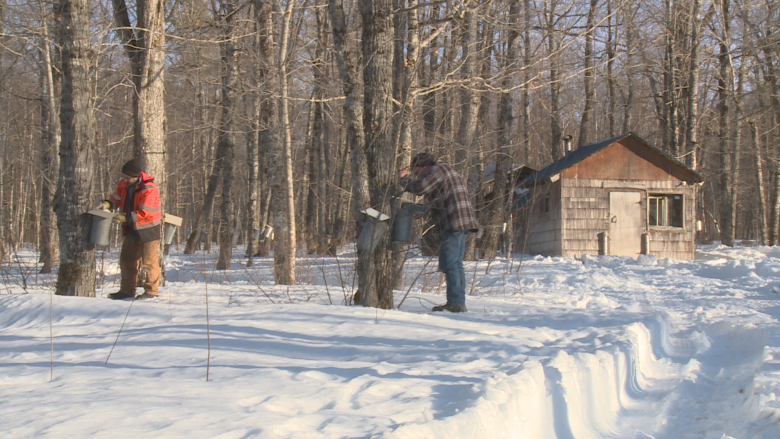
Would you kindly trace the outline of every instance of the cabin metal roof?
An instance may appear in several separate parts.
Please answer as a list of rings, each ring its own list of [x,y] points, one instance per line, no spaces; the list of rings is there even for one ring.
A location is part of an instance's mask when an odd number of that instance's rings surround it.
[[[654,146],[633,132],[629,132],[604,140],[584,145],[575,150],[568,153],[562,158],[530,176],[519,183],[519,186],[528,186],[546,180],[579,163],[603,149],[628,137],[632,136],[639,140],[647,147],[659,153],[667,159],[690,172],[698,182],[704,181],[703,176],[696,171],[690,168],[678,159],[664,151]]]

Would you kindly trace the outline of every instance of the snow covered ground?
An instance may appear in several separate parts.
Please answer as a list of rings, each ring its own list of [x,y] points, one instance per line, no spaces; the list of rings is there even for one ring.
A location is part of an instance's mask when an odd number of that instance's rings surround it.
[[[402,438],[562,438],[780,438],[780,248],[700,246],[696,262],[619,257],[549,258],[528,256],[466,264],[470,290],[465,314],[429,313],[430,306],[444,302],[435,260],[417,256],[406,262],[404,290],[395,291],[397,310],[383,310],[343,305],[354,289],[353,253],[346,251],[338,258],[299,258],[297,287],[273,286],[271,258],[256,259],[254,268],[244,267],[239,248],[231,270],[215,271],[216,253],[187,256],[173,250],[167,260],[167,285],[161,289],[161,298],[153,302],[111,301],[105,295],[118,290],[117,252],[99,254],[100,283],[96,298],[52,297],[53,276],[37,274],[36,255],[25,251],[0,268],[0,438]]]

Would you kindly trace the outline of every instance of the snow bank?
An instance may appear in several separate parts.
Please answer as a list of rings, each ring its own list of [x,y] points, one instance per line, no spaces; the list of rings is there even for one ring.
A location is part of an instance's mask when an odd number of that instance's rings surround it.
[[[459,437],[482,438],[599,438],[607,436],[623,437],[637,430],[653,431],[663,412],[662,398],[683,381],[692,377],[698,369],[698,360],[692,359],[684,365],[654,356],[654,346],[672,347],[675,356],[680,354],[679,342],[672,340],[653,340],[653,335],[669,338],[670,329],[652,331],[641,322],[626,326],[624,339],[607,348],[590,352],[573,352],[561,351],[546,362],[528,361],[514,374],[498,374],[484,384],[484,390],[473,406],[452,417],[416,424],[403,426],[384,437],[395,439],[425,439]],[[667,326],[668,322],[658,317],[659,326]]]

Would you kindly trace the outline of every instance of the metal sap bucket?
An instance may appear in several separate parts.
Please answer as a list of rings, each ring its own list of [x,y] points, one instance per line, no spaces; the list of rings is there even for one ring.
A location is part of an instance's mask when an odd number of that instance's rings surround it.
[[[358,238],[357,244],[357,248],[362,251],[372,252],[378,244],[380,240],[390,227],[387,221],[378,221],[373,218],[368,218],[365,222],[362,230]]]
[[[367,208],[360,211],[367,217],[357,241],[357,246],[358,250],[370,252],[374,250],[383,236],[390,228],[389,221],[390,217],[372,208]]]
[[[392,242],[395,243],[407,244],[411,243],[413,221],[415,215],[424,215],[427,211],[427,207],[419,204],[403,202],[401,208],[397,210],[394,218],[392,234]]]
[[[262,235],[261,236],[261,240],[265,241],[266,240],[273,240],[274,236],[274,228],[270,225],[266,225],[266,226]]]
[[[182,226],[183,219],[180,217],[165,213],[164,216],[164,245],[171,245],[176,231],[178,227]]]
[[[607,232],[601,232],[597,234],[598,238],[598,255],[609,255],[608,242],[608,236]]]
[[[90,243],[96,246],[105,247],[110,244],[110,232],[112,220],[114,218],[114,214],[106,210],[100,209],[93,209],[88,212],[88,214],[92,215],[90,233]]]

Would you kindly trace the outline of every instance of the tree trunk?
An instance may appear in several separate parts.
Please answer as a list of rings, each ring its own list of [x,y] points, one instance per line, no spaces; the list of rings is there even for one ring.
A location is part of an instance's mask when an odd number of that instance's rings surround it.
[[[336,59],[344,95],[344,115],[346,122],[346,142],[351,158],[353,212],[356,222],[356,230],[362,230],[364,218],[360,211],[370,206],[368,174],[368,166],[365,148],[365,132],[363,122],[363,108],[361,99],[362,89],[357,64],[357,55],[349,45],[346,22],[342,3],[338,0],[329,0],[328,4],[333,35]]]
[[[5,164],[7,148],[7,142],[5,138],[0,141],[0,266],[5,262],[7,256],[5,240],[6,227],[6,219],[2,201],[4,198],[4,186]],[[6,72],[0,69],[0,102],[3,108],[9,108],[4,98]],[[4,34],[5,24],[6,6],[7,0],[0,0],[0,34]],[[5,44],[4,37],[0,36],[0,67],[4,66],[3,61],[5,49]]]
[[[330,136],[326,102],[328,81],[325,49],[328,44],[329,25],[326,12],[319,6],[315,12],[318,36],[314,52],[316,57],[312,63],[312,71],[314,80],[312,94],[311,128],[310,145],[308,156],[310,160],[308,168],[309,174],[307,212],[306,218],[307,224],[306,231],[307,253],[312,254],[325,255],[328,250],[328,239],[331,235],[332,223],[329,219],[330,209],[332,202],[329,190],[332,170],[330,161],[329,136]]]
[[[548,5],[545,1],[544,9],[546,21],[547,42],[550,59],[550,81],[549,85],[550,93],[550,121],[552,156],[552,160],[556,161],[564,156],[562,141],[562,131],[560,121],[560,93],[559,68],[560,49],[558,41],[556,37],[557,31],[555,27],[557,19],[554,9],[555,4]]]
[[[503,232],[504,236],[504,247],[508,255],[510,254],[513,240],[513,232],[511,215],[513,199],[513,187],[514,183],[511,179],[512,151],[511,152],[514,98],[510,89],[514,81],[513,71],[517,61],[517,43],[520,35],[519,30],[520,4],[518,0],[510,4],[508,22],[510,27],[507,32],[505,53],[503,64],[502,92],[500,96],[498,115],[498,142],[494,183],[494,192],[497,196],[492,202],[493,206],[490,211],[495,212],[491,232],[495,234],[495,241]]]
[[[588,11],[587,18],[585,40],[584,65],[584,106],[580,126],[580,133],[577,145],[581,146],[589,142],[591,120],[590,119],[595,99],[594,82],[594,61],[593,34],[595,26],[595,16],[598,0],[590,0],[590,7]]]
[[[260,198],[263,202],[260,207],[260,229],[265,236],[266,229],[274,221],[269,219],[272,214],[272,204],[273,194],[276,188],[271,171],[275,163],[274,153],[278,148],[278,102],[275,57],[273,11],[270,2],[259,0],[255,0],[254,4],[257,12],[256,22],[258,34],[256,61],[260,97],[260,108],[258,116],[259,172],[258,178],[260,182]],[[255,255],[260,256],[266,256],[273,242],[271,233],[261,241]]]
[[[253,89],[246,99],[248,108],[247,121],[247,164],[249,175],[249,193],[247,205],[247,223],[246,227],[249,234],[246,252],[247,260],[246,267],[253,267],[253,258],[259,244],[259,240],[255,235],[261,232],[259,222],[260,217],[259,188],[258,176],[260,172],[259,147],[259,129],[258,125],[260,114],[260,97],[258,76],[256,70],[252,82]],[[258,45],[259,33],[257,27],[255,27],[256,34],[255,41],[255,51]]]
[[[718,58],[719,62],[718,93],[718,113],[720,161],[720,177],[718,183],[719,198],[721,202],[720,221],[720,239],[724,245],[734,246],[734,227],[729,194],[733,188],[732,172],[733,154],[732,147],[731,109],[730,104],[733,81],[729,46],[730,36],[730,21],[729,0],[721,0],[720,3],[722,16],[723,32],[719,39],[719,46],[720,52]],[[694,2],[694,13],[696,14],[699,2]]]
[[[693,169],[698,169],[698,105],[699,93],[698,89],[700,72],[699,55],[699,45],[700,43],[699,32],[701,24],[701,0],[693,0],[691,31],[690,70],[689,74],[688,95],[688,101],[686,131],[687,148],[686,164]],[[728,198],[725,194],[721,199],[724,200]],[[726,109],[728,113],[728,105],[726,102]]]
[[[526,68],[523,69],[522,95],[521,109],[522,107],[522,145],[523,157],[526,164],[531,164],[531,128],[530,102],[531,80],[531,73],[528,67],[531,65],[532,51],[533,51],[530,31],[532,27],[531,0],[523,0],[524,4],[523,21],[524,21],[523,36],[523,63]]]
[[[296,237],[294,184],[292,154],[292,143],[289,116],[289,99],[287,71],[287,58],[288,44],[291,30],[290,25],[294,1],[289,1],[286,10],[283,15],[278,67],[280,92],[279,107],[282,141],[275,150],[272,177],[272,181],[275,187],[273,193],[274,226],[276,230],[274,242],[274,270],[276,283],[282,285],[292,285],[296,284],[295,261],[297,244]]]
[[[461,69],[460,76],[464,83],[460,90],[460,121],[455,139],[455,149],[454,154],[455,160],[453,164],[463,177],[467,184],[472,205],[476,207],[476,186],[480,178],[478,171],[471,166],[478,157],[477,131],[479,119],[480,99],[475,90],[473,78],[476,74],[477,42],[477,23],[476,4],[473,0],[466,3],[466,8],[461,25]],[[475,243],[473,235],[467,239],[464,260],[472,261],[476,259]]]
[[[59,295],[95,297],[95,249],[89,243],[90,218],[85,213],[95,201],[91,188],[93,177],[93,159],[94,145],[91,137],[90,70],[93,54],[89,38],[89,25],[90,9],[88,0],[62,0],[60,4],[62,47],[62,97],[60,117],[62,136],[59,151],[61,161],[58,189],[55,199],[55,210],[58,217],[60,248],[60,262],[55,292]]]
[[[764,180],[763,171],[763,155],[760,143],[760,139],[755,121],[751,120],[748,123],[751,131],[756,170],[757,193],[759,210],[758,214],[759,222],[759,236],[761,245],[766,245],[768,242],[768,230],[766,214],[767,214]]]
[[[678,101],[677,96],[678,83],[677,78],[676,57],[677,55],[676,50],[677,42],[676,37],[677,27],[676,20],[678,18],[674,12],[674,2],[671,0],[667,0],[667,25],[666,44],[667,42],[665,63],[666,67],[664,75],[664,88],[665,118],[668,130],[665,134],[665,145],[666,150],[676,157],[680,158],[681,154],[679,147]]]
[[[56,223],[53,210],[53,195],[56,190],[56,183],[58,178],[59,158],[57,151],[60,141],[59,108],[56,101],[56,88],[53,63],[51,53],[52,44],[48,30],[48,23],[45,19],[42,24],[43,34],[40,53],[41,85],[41,126],[42,130],[41,143],[41,159],[43,178],[41,193],[40,250],[42,266],[41,273],[51,273],[54,263],[59,257],[59,252]]]
[[[219,238],[220,248],[216,269],[225,270],[230,268],[232,258],[234,215],[232,197],[232,187],[234,176],[236,98],[235,94],[238,77],[238,70],[236,48],[235,4],[233,0],[228,0],[220,2],[222,9],[219,14],[223,17],[223,23],[224,41],[220,44],[222,55],[222,87],[221,116],[218,133],[217,148],[221,155],[222,199]]]
[[[406,12],[396,14],[395,27],[394,82],[394,100],[398,102],[397,112],[400,116],[395,118],[397,150],[396,169],[409,168],[412,156],[412,135],[414,104],[416,96],[416,88],[418,76],[420,45],[417,0],[395,0],[397,10],[402,10],[406,8]],[[408,245],[399,243],[392,243],[393,263],[394,289],[403,289],[403,267],[406,257]],[[396,199],[394,208],[399,209],[402,201]],[[409,195],[405,193],[402,199],[410,200]]]
[[[614,73],[614,65],[616,56],[615,51],[616,29],[614,25],[612,5],[612,0],[607,0],[607,40],[606,44],[607,60],[606,70],[608,94],[608,133],[610,138],[616,135],[616,83]]]
[[[732,147],[733,158],[730,171],[732,175],[732,183],[727,194],[728,198],[726,202],[730,206],[727,210],[729,218],[724,220],[724,230],[727,221],[731,226],[727,234],[725,230],[721,239],[723,244],[733,246],[736,240],[737,226],[737,207],[740,179],[740,165],[742,145],[742,117],[736,118],[736,126],[734,132]],[[741,101],[744,91],[744,65],[740,64],[739,78],[736,91],[734,98],[736,102]]]
[[[625,22],[626,56],[626,82],[627,94],[624,109],[623,127],[622,132],[626,133],[632,130],[632,113],[635,89],[634,69],[635,63],[635,45],[636,40],[635,35],[635,26],[633,22],[633,15],[629,17],[627,12],[623,17]]]
[[[393,110],[392,97],[393,19],[392,0],[361,0],[361,14],[363,21],[362,49],[364,66],[363,70],[364,84],[364,126],[370,201],[370,207],[386,214],[390,213],[391,197],[395,193],[396,169],[396,145],[393,138],[392,121]],[[385,234],[373,250],[359,250],[357,269],[359,288],[359,301],[362,305],[389,309],[393,307],[392,257],[387,233]]]
[[[481,92],[479,100],[479,106],[474,143],[475,147],[470,160],[470,167],[468,175],[468,186],[470,193],[474,194],[472,198],[472,205],[475,209],[478,223],[484,228],[495,221],[486,206],[484,183],[486,153],[492,149],[488,139],[492,139],[488,132],[490,125],[490,115],[496,112],[492,107],[492,101],[486,92]],[[481,83],[485,84],[490,82],[493,71],[493,49],[496,44],[494,40],[495,30],[493,23],[497,20],[492,9],[487,9],[482,16],[482,25],[480,26],[478,52],[480,56]],[[493,233],[483,233],[481,241],[477,243],[476,235],[469,233],[466,243],[466,255],[471,256],[470,260],[477,260],[481,258],[493,259],[496,255],[498,242],[498,230]]]
[[[141,167],[149,174],[155,177],[155,183],[158,187],[161,204],[164,212],[166,195],[165,130],[164,74],[165,70],[165,9],[163,0],[140,0],[136,2],[137,27],[132,27],[125,0],[112,0],[114,11],[114,18],[119,29],[118,31],[131,65],[133,88],[134,156],[141,160]],[[161,239],[158,253],[161,270],[161,286],[165,283],[164,244]],[[146,276],[142,269],[138,276]]]

